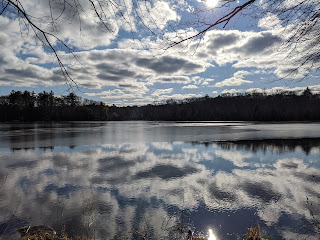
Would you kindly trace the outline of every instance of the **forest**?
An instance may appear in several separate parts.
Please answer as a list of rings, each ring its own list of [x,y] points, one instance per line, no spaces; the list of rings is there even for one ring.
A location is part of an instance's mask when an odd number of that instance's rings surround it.
[[[312,93],[308,87],[300,94],[290,91],[269,94],[261,92],[257,92],[233,94],[223,94],[213,98],[207,95],[199,98],[192,98],[180,100],[169,99],[164,102],[160,102],[141,106],[131,106],[121,107],[113,105],[108,107],[105,103],[81,98],[74,93],[70,93],[65,96],[55,96],[53,92],[48,92],[44,91],[37,94],[27,91],[13,91],[7,96],[0,96],[0,121],[112,121],[135,120],[164,121],[320,121],[320,94]]]
[[[74,121],[102,121],[107,120],[108,107],[103,102],[99,102],[82,98],[73,93],[70,93],[66,96],[55,96],[53,92],[48,92],[44,91],[38,94],[27,91],[22,92],[12,90],[8,96],[0,96],[0,121]]]

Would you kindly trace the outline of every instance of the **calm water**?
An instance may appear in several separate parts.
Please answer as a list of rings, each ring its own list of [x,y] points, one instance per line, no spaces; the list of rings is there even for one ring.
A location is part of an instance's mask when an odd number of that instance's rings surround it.
[[[309,209],[319,220],[320,188],[320,123],[310,123],[258,124],[243,122],[204,122],[182,123],[146,122],[68,122],[70,123],[0,124],[0,236],[4,233],[4,239],[16,238],[15,230],[22,226],[47,224],[58,230],[64,225],[69,236],[83,234],[96,236],[101,239],[140,239],[144,236],[148,239],[183,239],[176,226],[182,226],[206,234],[211,228],[218,239],[243,239],[248,228],[259,223],[264,236],[272,235],[272,239],[317,239],[312,227],[306,227],[312,219]]]

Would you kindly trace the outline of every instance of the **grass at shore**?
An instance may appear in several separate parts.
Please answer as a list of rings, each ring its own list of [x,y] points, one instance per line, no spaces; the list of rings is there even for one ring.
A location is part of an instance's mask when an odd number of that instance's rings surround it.
[[[24,228],[18,230],[22,236],[21,236],[20,240],[100,240],[96,238],[90,238],[86,236],[82,236],[68,237],[63,231],[59,237],[51,228],[44,226],[36,226],[32,227]],[[211,236],[204,237],[197,233],[192,233],[190,230],[187,232],[182,231],[180,227],[175,230],[181,234],[179,239],[184,240],[209,240],[216,239]],[[265,238],[261,237],[261,233],[259,224],[255,227],[251,227],[246,234],[245,239],[248,240],[264,240],[270,238]],[[145,236],[140,239],[146,239]]]

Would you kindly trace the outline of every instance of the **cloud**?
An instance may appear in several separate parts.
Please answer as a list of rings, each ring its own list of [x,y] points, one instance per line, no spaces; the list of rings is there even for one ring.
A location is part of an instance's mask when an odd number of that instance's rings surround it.
[[[182,89],[195,89],[199,88],[195,85],[186,85],[188,86],[183,86]]]
[[[202,97],[202,94],[174,94],[172,95],[163,95],[159,96],[157,100],[161,101],[164,100],[172,99],[177,100],[181,100],[189,98],[195,98]]]
[[[241,90],[233,89],[223,89],[225,90],[221,91],[221,94],[235,94],[241,92]]]
[[[197,54],[198,57],[204,60],[216,62],[219,66],[222,66],[231,63],[233,68],[244,68],[253,67],[259,69],[271,69],[280,78],[292,79],[297,79],[302,77],[312,69],[316,69],[316,66],[307,65],[298,69],[297,66],[298,62],[303,60],[304,53],[307,51],[308,47],[306,43],[302,43],[294,49],[290,46],[286,44],[286,38],[288,38],[292,26],[287,26],[287,28],[279,27],[275,28],[271,28],[264,31],[256,32],[233,30],[216,30],[207,32],[207,33],[199,47]],[[294,56],[288,57],[293,50]]]
[[[164,29],[169,21],[176,21],[180,19],[180,18],[175,11],[171,8],[169,3],[165,1],[155,1],[152,6],[152,2],[145,2],[144,4],[140,4],[138,9],[137,7],[137,11],[140,15],[140,16],[143,20],[145,25],[146,25],[151,29],[156,29],[154,30],[160,29]]]
[[[170,88],[166,89],[158,89],[151,94],[151,95],[156,96],[167,94],[172,92],[173,88]]]
[[[136,86],[146,86],[154,84],[155,82],[166,83],[184,83],[190,81],[189,77],[181,75],[205,71],[205,66],[201,61],[184,59],[180,57],[170,56],[154,57],[147,51],[139,51],[130,49],[115,49],[107,50],[95,50],[87,52],[79,53],[78,56],[82,62],[86,62],[86,66],[78,65],[74,65],[72,71],[73,76],[75,76],[80,84],[86,84],[88,88],[90,84],[95,88],[96,85],[101,87],[106,86],[110,86],[118,88],[122,88],[126,87],[128,91],[131,84],[132,88]]]
[[[104,25],[100,24],[95,10],[92,6],[90,2],[82,1],[65,5],[58,3],[54,6],[46,1],[42,1],[37,4],[30,0],[24,1],[23,7],[30,16],[33,16],[33,21],[39,26],[49,32],[52,33],[71,47],[74,46],[81,49],[92,49],[99,46],[108,46],[111,42],[117,36],[119,29],[118,25],[116,24],[115,17],[110,6],[103,6],[105,13],[107,13],[111,16],[107,18],[102,15],[99,8],[96,8],[104,22]],[[54,46],[58,43],[54,37],[49,36],[49,39]],[[50,22],[51,18],[47,18],[44,16],[51,16],[56,20],[54,25]]]
[[[190,81],[190,78],[186,76],[161,76],[163,77],[158,77],[153,79],[154,81],[154,82],[171,83],[186,83]]]
[[[143,85],[139,86],[138,84],[137,86],[131,85],[126,85],[122,86],[120,85],[124,90],[124,91],[120,89],[109,90],[96,93],[86,93],[84,94],[91,97],[96,96],[100,96],[102,99],[107,100],[105,99],[113,100],[122,99],[120,100],[133,99],[140,99],[144,98],[144,94],[150,90],[145,86]]]
[[[209,85],[210,82],[215,81],[214,79],[210,78],[204,78],[199,76],[195,76],[191,78],[192,82],[193,83],[197,85]]]
[[[252,81],[244,80],[242,79],[246,76],[250,74],[248,71],[245,71],[241,70],[243,71],[238,71],[235,73],[234,73],[233,77],[229,78],[215,84],[214,86],[216,87],[233,86],[240,86],[244,84],[251,83],[252,83]]]
[[[209,32],[210,36],[207,37],[207,43],[206,47],[211,55],[215,55],[218,54],[218,50],[230,47],[230,46],[234,46],[239,40],[239,32],[237,31],[227,31],[229,32],[221,31],[215,32],[217,33]]]
[[[270,13],[258,22],[260,28],[255,31],[225,30],[218,30],[208,31],[200,42],[186,42],[164,51],[163,47],[167,46],[170,40],[175,41],[198,32],[190,26],[186,29],[178,29],[172,31],[167,27],[174,22],[179,23],[185,17],[181,13],[191,5],[183,1],[160,1],[146,2],[138,8],[134,9],[131,2],[126,0],[115,9],[105,6],[108,17],[105,21],[111,32],[100,26],[94,9],[84,1],[79,2],[86,10],[73,18],[69,15],[75,11],[68,5],[66,11],[62,14],[55,28],[46,22],[45,16],[50,16],[48,2],[42,2],[35,6],[33,1],[28,0],[24,3],[26,9],[33,15],[40,18],[37,23],[56,34],[70,46],[74,48],[77,59],[59,48],[58,53],[69,72],[80,88],[92,94],[100,88],[100,92],[118,89],[123,93],[114,93],[91,95],[109,102],[113,99],[121,104],[146,103],[153,102],[156,95],[150,95],[150,86],[162,88],[161,83],[171,84],[176,97],[181,97],[184,90],[199,87],[236,87],[254,83],[244,78],[249,74],[243,69],[254,68],[249,71],[258,74],[274,74],[278,77],[298,79],[317,66],[308,66],[297,68],[297,62],[290,58],[286,58],[290,49],[281,48],[287,37],[291,26],[285,31],[278,18]],[[28,34],[22,33],[24,37],[20,37],[20,27],[18,22],[6,15],[1,15],[0,20],[0,41],[3,46],[0,50],[0,86],[36,87],[49,86],[53,88],[63,85],[65,81],[56,63],[55,56],[49,53],[35,37],[32,33]],[[227,67],[226,71],[239,70],[231,77],[219,82],[211,83],[222,76],[218,67]],[[140,30],[143,24],[136,18],[137,13],[141,14],[146,25],[156,33],[161,33],[158,38],[155,34],[151,36]],[[53,16],[58,16],[63,10],[57,6],[52,12]],[[302,44],[297,47],[298,52],[303,53],[306,49],[306,45]],[[125,39],[129,32],[133,33],[134,38]],[[125,18],[119,17],[121,8]],[[297,54],[297,60],[303,55]],[[79,32],[80,22],[83,23]],[[166,92],[163,97],[169,96]]]
[[[140,67],[151,69],[155,72],[159,74],[159,73],[166,74],[178,73],[189,74],[197,72],[201,72],[205,70],[205,67],[197,63],[192,62],[185,59],[169,56],[163,56],[165,57],[155,58],[140,58],[136,60],[136,65]]]
[[[270,30],[277,29],[281,29],[282,27],[281,21],[278,16],[272,13],[267,13],[264,17],[259,20],[258,25],[261,29],[262,28]]]
[[[97,47],[107,47],[118,35],[119,28],[124,28],[125,21],[117,21],[118,10],[124,6],[119,5],[117,9],[112,9],[110,5],[102,7],[110,17],[104,20],[105,26],[101,26],[94,10],[88,2],[82,1],[78,3],[83,7],[81,12],[70,3],[64,10],[58,5],[52,8],[50,13],[48,2],[42,2],[36,5],[31,1],[24,1],[24,9],[34,17],[34,21],[48,31],[53,33],[70,46],[83,51],[75,52],[82,65],[73,60],[73,56],[59,49],[57,52],[63,62],[68,68],[69,73],[79,86],[91,89],[97,89],[107,86],[126,88],[135,87],[138,80],[145,80],[147,85],[163,75],[157,71],[165,71],[178,80],[179,76],[174,76],[175,70],[170,68],[171,64],[184,74],[189,71],[204,70],[199,64],[194,62],[172,56],[165,56],[156,61],[151,54],[143,52],[140,61],[138,52],[125,54],[117,49],[108,51],[92,50]],[[20,30],[24,36],[24,30],[20,29],[19,22],[2,14],[0,18],[0,29],[4,29],[0,34],[1,43],[3,47],[0,51],[0,85],[15,86],[55,85],[64,84],[65,81],[58,69],[54,68],[56,60],[54,56],[43,50],[41,43],[36,40],[32,32],[30,34],[12,41],[12,36],[20,36]],[[145,15],[143,19],[150,22],[143,22],[153,27],[164,28],[169,21],[176,21],[180,19],[175,11],[176,3],[161,1],[155,1],[152,5],[148,3],[141,6],[136,10]],[[130,1],[126,1],[125,16],[126,20],[133,20],[134,11]],[[144,67],[149,69],[142,71],[140,67],[135,66],[134,62],[142,62],[144,58],[152,60],[154,64]],[[44,16],[60,17],[54,26],[46,23]],[[137,31],[136,26],[142,23],[135,18],[131,25],[131,31]],[[180,76],[180,81],[186,81],[188,77]],[[55,47],[55,39],[50,36],[50,40]],[[77,17],[71,18],[73,12]],[[166,66],[166,61],[171,62]],[[157,77],[155,73],[162,75]],[[164,77],[162,80],[169,80]]]
[[[85,95],[90,96],[95,96],[104,95],[111,94],[109,95],[116,94],[124,94],[122,93],[124,92],[119,89],[115,89],[111,91],[109,90],[110,91],[105,91],[98,93],[85,93]]]
[[[280,43],[282,42],[280,38],[276,35],[271,32],[263,32],[256,34],[253,36],[247,38],[245,44],[238,48],[230,49],[227,53],[231,52],[232,53],[239,53],[242,55],[248,56],[253,55],[253,56],[258,54],[259,52],[262,56],[263,55],[267,54],[268,56],[270,50],[269,47],[273,47],[276,43]]]
[[[129,69],[114,68],[116,67],[112,64],[108,63],[100,63],[96,65],[95,64],[95,68],[100,71],[106,71],[111,75],[115,75],[115,76],[124,78],[125,77],[134,77],[136,76],[136,72],[128,70]]]
[[[239,71],[238,71],[234,73],[234,77],[236,78],[240,78],[241,79],[248,75],[252,74],[251,73],[247,71],[243,70]]]

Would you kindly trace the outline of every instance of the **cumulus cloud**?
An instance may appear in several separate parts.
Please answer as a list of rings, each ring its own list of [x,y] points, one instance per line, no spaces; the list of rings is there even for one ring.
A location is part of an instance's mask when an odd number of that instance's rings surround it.
[[[282,28],[281,21],[278,16],[272,13],[267,13],[263,18],[259,20],[258,25],[261,29],[262,28],[270,30],[276,29],[280,29]]]
[[[243,78],[251,73],[247,72],[249,71],[245,71],[241,70],[243,71],[238,71],[235,73],[234,73],[233,77],[226,79],[220,82],[218,82],[213,86],[217,87],[232,86],[240,86],[244,84],[251,83],[252,83],[252,81],[244,80]]]
[[[186,83],[190,81],[190,78],[187,76],[161,76],[163,77],[158,77],[154,78],[155,83],[156,82],[167,83]]]
[[[168,56],[163,56],[165,57],[155,58],[141,58],[137,59],[136,64],[137,66],[145,68],[150,69],[157,73],[168,74],[176,73],[189,74],[197,72],[201,72],[205,70],[205,68],[203,65],[193,62],[189,61],[185,59],[176,57]]]
[[[50,14],[47,1],[43,1],[36,5],[30,0],[24,2],[26,10],[39,19],[35,21],[57,35],[62,40],[75,49],[76,59],[58,47],[58,53],[61,59],[66,65],[71,76],[81,88],[90,93],[86,96],[95,96],[107,101],[114,99],[123,105],[126,100],[132,103],[153,101],[156,95],[150,95],[150,86],[156,86],[162,88],[161,84],[177,84],[171,86],[177,97],[181,97],[184,89],[194,89],[201,87],[235,87],[253,83],[245,78],[249,72],[240,69],[254,68],[249,71],[258,74],[274,74],[278,77],[286,79],[293,78],[300,78],[318,66],[306,66],[298,68],[296,60],[301,58],[299,53],[296,59],[286,57],[290,49],[278,48],[283,45],[292,26],[282,27],[281,22],[275,15],[269,14],[259,21],[257,31],[223,30],[208,31],[201,42],[195,42],[183,43],[175,47],[163,51],[169,40],[174,41],[190,36],[198,32],[190,26],[186,29],[177,29],[173,31],[166,27],[174,21],[178,23],[181,19],[181,9],[193,8],[183,0],[143,2],[138,9],[134,9],[131,1],[125,0],[114,9],[104,5],[106,12],[105,22],[109,30],[101,26],[94,10],[87,1],[78,1],[84,8],[84,12],[80,11],[78,17],[71,17],[74,10],[68,6],[64,13],[58,4]],[[20,38],[20,27],[17,21],[6,15],[1,15],[0,20],[0,40],[2,48],[0,50],[0,86],[32,87],[37,86],[60,86],[66,82],[57,66],[55,56],[47,52],[31,32],[28,36],[23,32],[24,38]],[[233,68],[240,70],[231,77],[214,84],[211,83],[219,78],[219,70],[215,66]],[[149,29],[157,33],[161,32],[160,37],[147,35],[140,31],[143,24],[147,25]],[[44,16],[58,16],[62,13],[56,25],[45,25],[47,20]],[[118,93],[94,94],[99,88],[102,92],[117,89],[123,91]],[[306,49],[306,45],[302,44],[296,47],[300,53]],[[127,39],[123,38],[130,31],[134,37]],[[137,19],[136,14],[140,14],[145,23]],[[162,96],[170,97],[168,93]]]
[[[129,91],[130,85],[132,89],[136,87],[147,86],[151,85],[156,82],[165,83],[184,83],[190,81],[188,76],[180,75],[201,72],[202,72],[206,69],[202,61],[190,60],[176,56],[163,56],[158,58],[151,55],[146,51],[115,49],[112,50],[96,50],[88,52],[80,53],[78,55],[82,62],[86,62],[86,66],[78,65],[73,67],[72,74],[77,78],[79,83],[88,85],[94,83],[101,87],[104,86],[111,86],[119,88],[125,88]],[[94,84],[92,88],[96,88]]]
[[[145,2],[144,4],[140,4],[139,8],[137,8],[137,10],[141,15],[141,17],[146,25],[150,28],[155,29],[162,29],[166,26],[168,21],[176,21],[180,19],[180,18],[175,11],[171,8],[169,3],[166,1],[158,1],[158,0],[153,3],[153,6],[151,2]]]
[[[151,95],[156,96],[167,94],[172,92],[173,88],[170,88],[166,89],[158,89],[151,94]]]
[[[195,76],[191,78],[192,83],[196,84],[197,85],[209,85],[210,82],[215,81],[213,78],[204,78],[199,76]]]
[[[270,57],[270,53],[274,52],[273,48],[281,41],[280,37],[276,34],[268,31],[256,32],[250,32],[235,30],[217,30],[217,31],[209,31],[205,38],[205,42],[202,46],[201,50],[205,51],[209,55],[215,56],[214,59],[218,64],[222,65],[228,62],[232,63],[234,61],[241,61],[245,59],[257,56],[261,57],[263,56]]]
[[[162,95],[158,97],[158,99],[159,101],[171,99],[177,100],[181,100],[189,98],[195,98],[202,97],[202,94],[175,94],[171,95]]]
[[[18,22],[10,20],[10,19],[0,15],[0,39],[1,43],[0,54],[0,85],[5,86],[27,86],[29,87],[37,84],[46,86],[51,85],[54,83],[61,83],[62,78],[55,74],[55,69],[49,69],[39,66],[31,64],[26,57],[24,61],[21,57],[30,56],[27,54],[33,54],[34,58],[44,57],[47,55],[41,47],[36,48],[37,45],[33,37],[28,35],[21,37],[20,32],[20,27]]]
[[[98,46],[106,46],[110,44],[111,40],[117,36],[119,28],[115,21],[115,18],[111,6],[103,6],[105,11],[110,17],[101,16],[105,25],[99,24],[100,19],[96,16],[96,12],[89,1],[79,1],[76,6],[74,3],[64,5],[58,2],[51,2],[51,6],[48,1],[42,1],[35,5],[33,1],[25,1],[23,7],[30,16],[33,16],[33,21],[48,32],[52,33],[70,46],[75,46],[82,49],[92,49]],[[54,24],[50,23],[46,17],[51,15],[53,19],[57,19]],[[53,45],[57,43],[51,35],[49,38]]]
[[[235,94],[241,92],[241,90],[233,89],[225,89],[221,91],[221,94]]]
[[[198,57],[216,62],[220,66],[231,63],[234,68],[245,68],[252,67],[260,69],[271,69],[279,78],[296,79],[302,77],[312,69],[316,69],[316,66],[305,65],[304,67],[298,68],[297,67],[298,62],[304,57],[303,52],[307,51],[308,47],[306,44],[301,44],[295,49],[296,53],[294,57],[288,57],[292,48],[284,43],[289,35],[290,30],[293,26],[288,26],[284,28],[279,25],[277,21],[273,21],[278,27],[273,27],[269,26],[267,30],[257,32],[253,32],[234,30],[218,30],[210,31],[206,34],[205,38],[199,48]],[[268,15],[265,20],[261,19],[260,25],[265,21],[273,17]]]
[[[106,26],[101,26],[100,21],[96,15],[95,9],[86,1],[79,1],[83,11],[79,11],[70,4],[64,9],[58,5],[53,5],[50,13],[48,2],[42,2],[36,5],[31,1],[24,1],[24,8],[29,14],[35,17],[34,21],[41,27],[45,26],[46,16],[59,17],[54,25],[47,25],[46,31],[53,33],[71,47],[88,51],[75,52],[82,65],[73,60],[73,56],[57,49],[60,58],[67,67],[70,74],[79,86],[91,89],[97,89],[107,86],[117,87],[124,89],[135,88],[139,79],[150,82],[158,77],[156,73],[160,71],[169,72],[173,79],[180,77],[171,75],[176,71],[170,68],[172,63],[181,72],[200,70],[201,66],[197,63],[172,56],[165,56],[157,61],[151,55],[142,54],[140,61],[138,54],[121,56],[121,51],[115,51],[103,52],[91,50],[97,47],[107,47],[113,39],[117,37],[119,28],[123,27],[124,21],[119,21],[116,16],[123,6],[119,5],[117,9],[112,9],[111,5],[103,6],[106,15],[101,15]],[[57,66],[55,57],[42,49],[41,42],[37,41],[32,33],[20,38],[16,38],[22,30],[18,22],[4,14],[0,18],[0,29],[2,29],[0,36],[2,47],[0,52],[1,72],[0,84],[9,86],[25,86],[65,84],[65,81],[58,69],[51,66]],[[177,3],[161,1],[156,1],[151,4],[143,4],[136,10],[145,16],[144,20],[149,20],[148,24],[161,29],[165,27],[168,22],[179,20],[179,16],[172,8]],[[130,31],[136,31],[136,26],[142,23],[131,17],[135,14],[130,1],[124,1],[126,6],[122,20],[132,19]],[[153,60],[153,64],[144,67],[149,70],[140,72],[141,68],[136,69],[134,64],[128,70],[128,63],[141,63],[147,59]],[[55,46],[56,40],[49,36],[49,40]],[[186,81],[186,77],[181,75],[181,81]],[[108,57],[110,61],[104,61],[104,57]],[[17,39],[10,44],[12,38]],[[72,13],[76,13],[74,19]],[[170,64],[166,65],[167,60]]]
[[[186,85],[188,86],[183,86],[182,89],[195,89],[199,88],[195,85]]]

